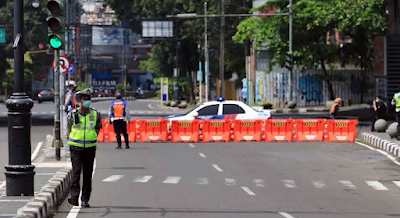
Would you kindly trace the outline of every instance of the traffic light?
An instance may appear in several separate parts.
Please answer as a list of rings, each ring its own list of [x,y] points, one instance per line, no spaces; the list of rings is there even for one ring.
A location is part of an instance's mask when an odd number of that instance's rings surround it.
[[[56,49],[62,49],[63,45],[64,45],[65,33],[65,19],[64,0],[48,0],[47,7],[49,12],[49,16],[47,17],[48,33],[49,31],[48,38],[48,42],[51,48]]]
[[[293,68],[293,63],[294,63],[293,59],[293,55],[291,53],[287,52],[285,58],[285,66],[290,72]]]

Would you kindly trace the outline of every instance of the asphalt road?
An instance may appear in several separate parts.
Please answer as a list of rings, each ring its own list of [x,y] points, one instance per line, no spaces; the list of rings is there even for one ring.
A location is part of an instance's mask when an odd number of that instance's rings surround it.
[[[0,185],[5,179],[4,171],[4,166],[8,164],[8,128],[6,127],[0,127]],[[32,126],[31,129],[31,153],[33,153],[37,146],[39,142],[45,141],[47,133],[48,134],[52,134],[53,130],[53,126]]]
[[[129,217],[152,218],[156,217],[191,218],[221,217],[232,218],[240,217],[303,218],[367,218],[400,217],[400,209],[398,205],[400,197],[400,189],[399,185],[400,173],[397,165],[381,154],[357,144],[315,143],[223,143],[197,144],[138,144],[132,144],[130,150],[115,150],[115,144],[102,144],[98,146],[91,204],[93,208],[83,208],[75,215],[70,214],[69,218],[110,217]],[[71,206],[64,201],[54,218],[66,218],[70,212]]]

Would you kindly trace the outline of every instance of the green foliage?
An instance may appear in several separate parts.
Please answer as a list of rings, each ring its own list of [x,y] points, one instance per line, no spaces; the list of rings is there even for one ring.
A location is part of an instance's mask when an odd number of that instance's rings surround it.
[[[6,74],[1,83],[3,87],[8,88],[12,88],[14,84],[14,59],[10,58],[7,59],[7,65],[10,67],[6,70]],[[32,75],[32,70],[29,68],[32,66],[33,62],[29,54],[27,52],[24,56],[24,61],[25,65],[24,72],[24,80],[26,83],[30,79]]]
[[[272,102],[266,101],[265,102],[261,102],[261,106],[263,106],[265,108],[272,109],[274,105]]]
[[[119,83],[119,84],[116,85],[116,92],[122,93],[124,85]]]
[[[89,88],[87,84],[84,82],[78,82],[77,85],[77,90],[80,91],[84,89]]]
[[[127,84],[125,89],[128,91],[131,91],[132,89],[132,87],[129,83]]]

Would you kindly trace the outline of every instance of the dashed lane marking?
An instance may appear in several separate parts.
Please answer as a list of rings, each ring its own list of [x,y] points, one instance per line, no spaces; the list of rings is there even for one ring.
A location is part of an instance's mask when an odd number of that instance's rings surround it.
[[[297,188],[297,187],[294,181],[292,180],[282,180],[282,181],[284,184],[286,188]]]
[[[189,144],[190,147],[195,148],[195,145],[191,144]]]
[[[400,181],[393,181],[393,182],[396,186],[400,187]]]
[[[236,185],[236,180],[231,178],[225,178],[225,185],[228,186],[232,186]]]
[[[320,189],[325,189],[326,187],[325,183],[323,181],[319,180],[315,181],[312,181],[313,184],[315,188]]]
[[[113,175],[101,181],[106,182],[115,182],[119,180],[125,176],[123,175]]]
[[[179,183],[179,182],[181,179],[181,177],[176,177],[168,176],[163,182],[163,183],[168,184],[175,184]]]
[[[135,179],[134,182],[139,183],[147,183],[152,177],[153,179],[153,176],[147,175],[143,176],[140,176]]]
[[[338,181],[345,187],[347,188],[345,189],[357,189],[357,187],[351,182],[347,180],[342,180]]]
[[[371,186],[374,190],[381,191],[386,191],[389,189],[387,188],[381,183],[377,181],[364,181],[368,184],[367,185]]]
[[[223,170],[216,164],[211,165],[218,171],[221,172],[223,172]]]
[[[296,218],[291,215],[285,212],[279,212],[279,214],[286,218]]]
[[[209,183],[209,178],[198,178],[195,184],[200,185],[208,185]]]
[[[204,153],[199,153],[200,156],[204,158],[206,158],[206,155],[202,154]]]
[[[243,190],[251,196],[255,196],[256,194],[253,192],[247,187],[243,187],[245,186],[241,187]]]
[[[254,180],[255,187],[265,187],[265,183],[263,179],[254,179],[253,182]]]

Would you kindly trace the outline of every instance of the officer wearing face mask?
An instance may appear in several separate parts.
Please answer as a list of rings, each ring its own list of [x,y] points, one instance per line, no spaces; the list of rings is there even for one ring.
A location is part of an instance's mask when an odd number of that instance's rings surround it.
[[[68,119],[68,124],[71,130],[68,139],[68,144],[70,147],[70,151],[72,166],[72,183],[70,193],[69,203],[74,206],[79,206],[78,200],[81,189],[80,184],[80,179],[81,171],[83,171],[83,181],[81,201],[82,201],[81,207],[90,207],[89,203],[92,187],[92,175],[97,143],[97,135],[102,127],[101,120],[101,114],[92,108],[90,108],[93,89],[88,88],[81,91],[77,92],[77,105],[80,107],[72,112]]]

